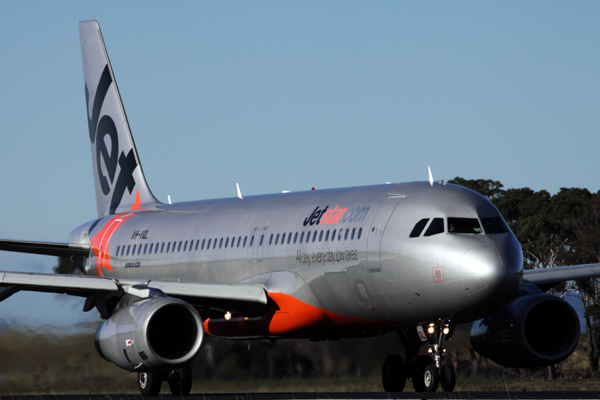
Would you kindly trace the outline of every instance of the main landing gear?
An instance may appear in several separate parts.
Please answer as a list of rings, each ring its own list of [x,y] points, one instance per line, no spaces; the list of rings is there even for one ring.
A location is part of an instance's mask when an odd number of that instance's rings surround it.
[[[454,369],[450,364],[442,365],[442,360],[445,355],[445,350],[442,346],[442,341],[450,339],[454,327],[448,322],[440,322],[407,330],[397,331],[405,350],[405,358],[399,355],[391,355],[387,357],[383,366],[382,375],[383,386],[386,392],[400,392],[404,390],[407,379],[411,378],[415,392],[435,392],[439,386],[446,392],[451,392],[455,389],[456,377]],[[423,355],[417,355],[421,346],[427,341],[428,351],[431,356]]]
[[[190,393],[192,384],[192,376],[191,367],[188,365],[185,367],[165,373],[158,372],[146,373],[138,373],[138,387],[143,397],[157,396],[160,392],[163,381],[167,381],[172,395],[181,396],[185,396]]]

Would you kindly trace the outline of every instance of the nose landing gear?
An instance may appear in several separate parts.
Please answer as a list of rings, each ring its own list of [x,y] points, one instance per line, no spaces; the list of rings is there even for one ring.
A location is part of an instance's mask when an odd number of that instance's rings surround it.
[[[451,392],[455,389],[456,377],[454,369],[450,364],[442,366],[442,361],[445,355],[445,350],[442,346],[442,341],[450,339],[454,327],[447,321],[429,324],[427,327],[419,326],[415,329],[397,331],[405,350],[405,363],[401,356],[397,355],[388,356],[384,364],[382,372],[382,378],[384,389],[388,392],[399,392],[404,389],[407,377],[411,379],[416,392],[435,392],[439,386],[446,392]],[[421,355],[417,356],[419,349],[426,341],[428,345],[428,352],[431,356]]]

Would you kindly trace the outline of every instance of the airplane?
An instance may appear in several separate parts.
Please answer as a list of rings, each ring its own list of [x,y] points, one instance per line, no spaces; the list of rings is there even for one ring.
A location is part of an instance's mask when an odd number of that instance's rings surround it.
[[[165,204],[156,199],[146,182],[99,26],[95,19],[79,23],[89,133],[98,217],[74,229],[64,243],[0,240],[0,250],[69,257],[84,275],[0,272],[0,302],[20,291],[64,293],[85,298],[84,312],[96,308],[104,320],[95,333],[94,346],[103,358],[129,372],[137,372],[138,387],[143,396],[157,396],[165,380],[173,394],[188,395],[192,385],[190,363],[198,353],[205,334],[228,339],[259,340],[304,339],[315,341],[367,337],[396,332],[405,354],[389,354],[382,367],[382,387],[389,392],[402,392],[409,378],[416,391],[454,391],[457,376],[451,364],[443,364],[445,341],[451,338],[457,324],[472,323],[471,344],[478,353],[506,367],[538,367],[557,363],[568,357],[577,345],[580,333],[578,316],[568,302],[544,292],[561,281],[600,277],[600,264],[594,264],[524,271],[521,246],[496,207],[482,195],[458,185],[429,181],[386,184],[252,196],[238,197]],[[424,345],[429,354],[418,354]]]

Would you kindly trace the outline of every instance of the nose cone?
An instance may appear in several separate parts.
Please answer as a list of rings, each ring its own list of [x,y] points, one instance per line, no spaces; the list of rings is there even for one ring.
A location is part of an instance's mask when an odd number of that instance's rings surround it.
[[[465,293],[474,300],[479,301],[489,299],[494,302],[503,303],[514,296],[522,280],[522,255],[512,246],[496,244],[488,244],[475,247],[465,253],[461,258],[459,266],[459,276]]]

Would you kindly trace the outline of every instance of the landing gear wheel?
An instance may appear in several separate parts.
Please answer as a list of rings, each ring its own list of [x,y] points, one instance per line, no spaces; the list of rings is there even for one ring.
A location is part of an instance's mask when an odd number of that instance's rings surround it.
[[[191,368],[188,364],[182,368],[175,370],[171,371],[167,376],[167,381],[172,395],[181,396],[185,396],[189,394],[191,390],[192,384],[192,375]]]
[[[447,392],[451,392],[454,390],[456,382],[456,376],[454,368],[450,365],[446,364],[442,369],[440,380],[440,384],[443,391]]]
[[[423,392],[426,390],[424,382],[424,373],[426,367],[433,364],[433,360],[429,356],[421,355],[422,356],[417,356],[414,365],[414,369],[412,375],[412,379],[414,390],[417,392]]]
[[[159,394],[162,385],[163,379],[163,374],[157,373],[138,373],[138,378],[137,382],[140,392],[143,397],[156,396]]]
[[[405,386],[406,380],[405,364],[401,356],[397,355],[390,355],[385,360],[382,371],[382,381],[385,392],[402,392]]]
[[[423,381],[426,392],[436,392],[439,382],[439,374],[438,370],[434,364],[430,364],[425,368],[423,376]]]

